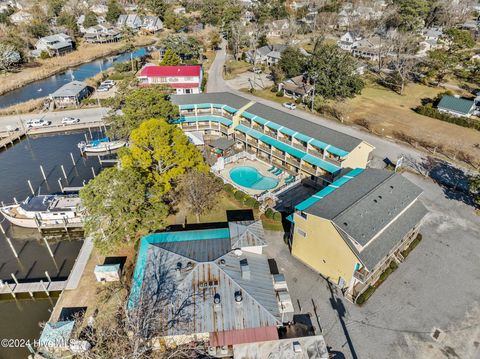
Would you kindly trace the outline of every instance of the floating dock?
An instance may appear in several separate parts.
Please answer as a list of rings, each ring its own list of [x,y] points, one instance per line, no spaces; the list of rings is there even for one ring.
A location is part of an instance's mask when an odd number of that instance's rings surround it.
[[[9,146],[13,146],[15,142],[20,140],[21,139],[26,136],[27,132],[27,131],[23,130],[19,130],[11,132],[7,133],[2,133],[6,135],[6,136],[0,139],[0,149],[5,149]]]

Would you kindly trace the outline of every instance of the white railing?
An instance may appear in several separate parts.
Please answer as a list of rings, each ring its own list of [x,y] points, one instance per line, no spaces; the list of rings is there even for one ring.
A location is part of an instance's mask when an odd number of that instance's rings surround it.
[[[272,192],[277,196],[282,193],[293,187],[302,181],[300,180],[302,179],[298,179],[288,184],[286,184],[274,190],[276,191]]]

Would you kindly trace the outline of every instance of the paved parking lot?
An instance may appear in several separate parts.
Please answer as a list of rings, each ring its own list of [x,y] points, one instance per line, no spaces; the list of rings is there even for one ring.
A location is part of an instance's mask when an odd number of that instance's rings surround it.
[[[267,232],[269,245],[264,252],[276,260],[280,271],[285,273],[296,312],[310,314],[317,333],[323,333],[328,346],[339,354],[335,357],[379,359],[392,358],[480,358],[480,217],[475,215],[471,207],[458,200],[446,198],[443,190],[432,181],[417,175],[406,173],[406,177],[424,189],[423,201],[430,212],[421,230],[424,239],[399,267],[362,307],[349,303],[319,275],[292,257],[283,241],[282,234],[275,232]],[[436,327],[443,332],[437,341],[431,337]]]

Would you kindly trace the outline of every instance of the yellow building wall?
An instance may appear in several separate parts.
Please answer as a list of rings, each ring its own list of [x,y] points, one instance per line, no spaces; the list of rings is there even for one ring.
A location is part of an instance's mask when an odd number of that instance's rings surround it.
[[[365,142],[361,142],[358,146],[351,151],[342,163],[342,167],[345,168],[349,167],[350,168],[366,168],[369,159],[369,155],[375,147]]]
[[[298,214],[294,214],[294,227],[292,251],[292,255],[300,260],[313,269],[317,271],[334,283],[338,283],[340,277],[344,279],[347,286],[350,282],[354,271],[355,265],[360,262],[333,225],[331,221],[307,214],[307,219],[305,219]],[[298,229],[306,233],[305,237],[299,234]]]

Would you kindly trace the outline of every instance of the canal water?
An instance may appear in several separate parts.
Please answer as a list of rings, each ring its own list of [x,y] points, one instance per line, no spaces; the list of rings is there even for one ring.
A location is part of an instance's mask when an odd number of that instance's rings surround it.
[[[6,107],[31,100],[47,96],[55,91],[59,88],[73,79],[81,81],[94,76],[103,71],[113,66],[115,63],[128,61],[132,58],[138,58],[147,55],[147,48],[140,48],[132,52],[127,52],[116,56],[112,56],[96,60],[79,66],[62,73],[57,74],[45,79],[34,82],[16,90],[10,91],[5,94],[0,96],[0,108]]]
[[[67,133],[31,136],[8,149],[0,152],[0,201],[12,204],[14,196],[19,202],[32,193],[26,181],[30,180],[36,193],[44,194],[60,192],[58,179],[62,178],[62,185],[79,186],[93,177],[92,167],[96,174],[102,169],[97,157],[82,158],[76,144],[85,139],[85,134],[89,131],[79,131]],[[37,281],[41,279],[47,281],[45,270],[53,280],[62,280],[68,277],[83,242],[81,238],[62,236],[49,237],[48,242],[54,255],[51,257],[44,241],[36,229],[28,229],[12,226],[0,214],[0,221],[18,254],[18,260],[14,255],[4,235],[0,231],[0,280],[12,282],[11,272],[20,281]],[[48,320],[56,299],[54,295],[50,299],[43,294],[32,300],[28,295],[16,300],[5,294],[0,300],[0,338],[38,339],[41,330],[39,323]],[[8,349],[0,347],[0,358],[25,358],[29,353],[24,349]],[[43,180],[40,169],[41,164],[44,169],[48,181]],[[101,137],[101,133],[93,131],[93,138]],[[61,164],[65,169],[68,179],[64,178]],[[74,155],[76,166],[72,163],[70,152]]]

